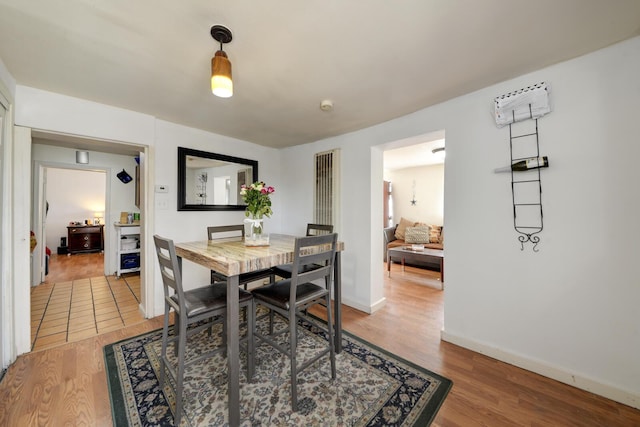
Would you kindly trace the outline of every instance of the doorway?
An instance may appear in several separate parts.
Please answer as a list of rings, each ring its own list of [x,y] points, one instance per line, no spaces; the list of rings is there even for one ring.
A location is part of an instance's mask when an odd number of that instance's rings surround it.
[[[429,234],[418,233],[414,236],[426,240],[407,241],[407,243],[424,244],[427,248],[442,249],[440,239],[435,237],[443,229],[444,221],[444,158],[443,154],[445,145],[444,132],[436,132],[385,145],[383,153],[383,188],[382,207],[384,228],[393,227],[402,221],[404,224],[429,225]],[[388,229],[381,237],[383,241],[383,251],[386,255],[386,236],[393,240],[394,229]],[[425,264],[416,265],[416,272],[438,269],[437,265]],[[441,282],[433,282],[438,289],[442,289]],[[391,265],[392,271],[397,267]],[[387,274],[386,267],[383,274]]]
[[[100,252],[100,257],[93,257],[96,262],[102,264],[101,275],[107,275],[104,260],[104,240],[108,238],[109,229],[104,224],[106,201],[110,196],[106,180],[108,168],[87,168],[80,166],[71,168],[47,167],[45,162],[42,169],[43,181],[41,200],[45,207],[40,234],[45,251],[44,268],[41,268],[39,278],[34,275],[33,286],[37,285],[46,281],[50,264],[51,257],[68,255],[71,242],[68,242],[69,226],[73,224],[89,226],[91,231],[98,231],[94,234],[101,236],[93,239],[100,246],[87,247],[87,252]],[[95,274],[95,267],[84,274]],[[77,272],[83,276],[83,271],[78,268]],[[59,263],[55,268],[60,268]],[[90,241],[84,244],[89,245]]]
[[[64,253],[59,255],[61,260],[73,260],[71,268],[78,269],[78,262],[86,258],[81,268],[86,269],[86,263],[97,264],[96,257],[101,257],[102,267],[99,274],[87,273],[87,277],[76,277],[81,282],[77,288],[75,279],[67,283],[74,288],[70,294],[59,286],[63,299],[70,295],[81,297],[82,292],[89,291],[87,304],[91,307],[92,322],[95,322],[94,334],[105,332],[112,327],[106,323],[109,308],[101,305],[104,301],[90,300],[101,295],[111,299],[110,305],[114,307],[122,327],[155,314],[146,307],[154,308],[151,299],[154,294],[146,289],[150,285],[147,279],[148,268],[145,264],[145,249],[146,235],[151,223],[145,214],[148,210],[148,147],[114,142],[88,139],[39,131],[31,131],[31,159],[35,166],[32,178],[32,223],[35,228],[42,227],[43,244],[41,248],[50,247],[52,254],[58,256],[58,249],[64,246],[61,238],[67,236],[67,227],[70,222],[93,223],[98,222],[103,229],[103,252],[93,253],[80,252],[69,257]],[[123,280],[113,277],[117,268],[116,233],[112,224],[119,221],[122,212],[140,212],[140,250],[141,260],[139,273]],[[48,215],[46,207],[49,190],[45,191],[45,184],[59,185],[62,192],[85,195],[75,199],[70,194],[65,202],[54,206],[50,203]],[[58,170],[67,173],[100,174],[104,177],[100,184],[88,177],[53,177]],[[89,164],[76,164],[76,154],[78,150],[88,151]],[[117,176],[124,169],[137,180],[122,182]],[[95,197],[91,190],[102,189],[100,197]],[[52,289],[45,299],[52,298],[56,295]],[[53,227],[54,217],[57,213],[57,227]],[[71,203],[77,205],[75,210],[69,211]],[[123,295],[128,298],[127,303],[119,299]],[[75,316],[68,309],[68,319]]]

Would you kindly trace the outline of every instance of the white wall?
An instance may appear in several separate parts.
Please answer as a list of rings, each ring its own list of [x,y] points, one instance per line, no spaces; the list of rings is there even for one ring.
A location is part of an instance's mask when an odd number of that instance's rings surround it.
[[[636,160],[640,155],[637,139],[640,108],[640,37],[606,49],[475,93],[450,103],[465,121],[454,127],[454,135],[447,130],[447,167],[445,173],[445,216],[447,223],[447,264],[450,271],[445,299],[445,330],[447,339],[488,352],[507,352],[505,359],[557,377],[567,382],[618,398],[636,406],[640,405],[640,315],[638,308],[640,288],[634,263],[640,226],[637,220],[640,198]],[[539,120],[541,153],[549,156],[550,168],[542,173],[544,225],[538,254],[530,249],[521,252],[512,226],[511,195],[508,175],[490,173],[491,168],[508,164],[508,129],[496,129],[482,112],[488,98],[540,81],[549,81],[554,112]],[[490,239],[481,239],[478,229],[491,231]],[[448,150],[453,137],[453,150]]]
[[[282,230],[282,217],[285,212],[281,198],[281,171],[278,150],[192,128],[158,120],[156,129],[155,180],[157,185],[166,185],[169,189],[168,193],[156,193],[155,198],[155,211],[156,233],[178,241],[190,241],[206,239],[206,226],[236,224],[245,220],[244,211],[227,211],[205,212],[177,211],[177,150],[178,146],[259,161],[258,168],[259,179],[277,188],[272,197],[272,206],[274,214],[271,218],[265,219],[265,232],[276,233]],[[187,289],[206,282],[209,276],[208,270],[189,262],[183,262],[183,280]],[[159,281],[156,288],[157,313],[160,313],[163,306],[161,285]],[[158,274],[157,281],[161,280]]]
[[[374,171],[382,166],[378,152],[393,141],[441,129],[446,131],[445,210],[447,233],[447,285],[445,291],[445,339],[637,407],[640,403],[640,290],[635,259],[638,253],[640,194],[638,184],[640,89],[640,37],[612,47],[499,84],[371,128],[306,145],[283,150],[283,160],[293,178],[286,183],[284,204],[291,207],[285,218],[293,223],[309,213],[313,202],[304,190],[309,189],[312,171],[308,164],[314,152],[339,146],[343,150],[343,239],[346,244],[343,275],[345,301],[357,307],[374,305],[381,285],[381,240],[372,232],[381,222],[381,174]],[[542,81],[550,82],[553,112],[539,121],[541,153],[549,157],[551,166],[542,173],[544,224],[538,253],[529,246],[522,252],[513,225],[510,174],[494,174],[491,170],[509,163],[509,128],[497,129],[490,113],[493,97]]]
[[[399,169],[385,172],[385,180],[392,182],[393,218],[394,225],[400,222],[400,218],[404,218],[414,222],[419,222],[436,225],[443,225],[444,199],[444,164]],[[414,196],[414,187],[416,204],[412,205],[411,201]]]
[[[1,58],[0,59],[0,85],[4,86],[4,87],[7,92],[6,97],[10,98],[12,101],[15,99],[16,83],[14,78],[9,72]]]
[[[153,146],[155,141],[155,118],[149,115],[84,100],[25,86],[18,85],[16,89],[16,103],[15,124],[22,126],[52,132],[113,141],[115,143],[132,143]]]
[[[104,212],[106,193],[106,172],[53,168],[48,168],[47,173],[46,198],[49,205],[46,221],[46,245],[55,253],[57,248],[60,244],[60,237],[67,237],[67,228],[71,221],[84,223],[88,218],[93,222],[95,212]]]

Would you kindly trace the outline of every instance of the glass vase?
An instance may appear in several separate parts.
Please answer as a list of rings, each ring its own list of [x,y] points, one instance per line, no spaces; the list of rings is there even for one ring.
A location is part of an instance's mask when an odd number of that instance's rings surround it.
[[[244,221],[249,224],[245,234],[245,246],[269,246],[269,238],[268,234],[264,233],[264,224],[262,218],[248,218]]]

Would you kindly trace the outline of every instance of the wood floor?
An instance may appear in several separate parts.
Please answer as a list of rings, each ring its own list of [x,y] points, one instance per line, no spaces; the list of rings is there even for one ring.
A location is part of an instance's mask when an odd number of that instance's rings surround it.
[[[393,264],[391,279],[385,277],[386,306],[371,316],[345,306],[343,324],[345,329],[407,359],[453,380],[454,386],[435,419],[433,426],[640,426],[640,411],[554,381],[439,340],[443,322],[443,295],[437,273],[408,267],[403,274],[399,265]],[[111,426],[111,415],[102,348],[106,344],[161,327],[161,318],[157,317],[128,327],[90,338],[21,356],[8,370],[0,385],[0,426],[61,426],[72,425]]]
[[[49,348],[65,343],[76,341],[144,321],[143,317],[139,310],[140,298],[140,274],[123,275],[120,279],[113,276],[104,276],[104,255],[100,253],[70,255],[52,255],[49,262],[49,272],[44,283],[31,289],[31,339],[33,351]]]

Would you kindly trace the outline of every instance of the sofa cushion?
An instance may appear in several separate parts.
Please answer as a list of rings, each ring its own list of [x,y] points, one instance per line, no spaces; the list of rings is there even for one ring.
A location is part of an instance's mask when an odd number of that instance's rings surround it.
[[[440,243],[441,234],[442,228],[442,226],[432,225],[430,225],[430,236],[429,243]]]
[[[419,244],[430,243],[430,226],[417,226],[415,227],[407,227],[405,231],[405,242],[408,244]]]
[[[413,227],[415,223],[404,218],[401,218],[399,223],[396,229],[395,235],[397,239],[402,240],[406,239],[405,238],[405,231],[407,227]]]

